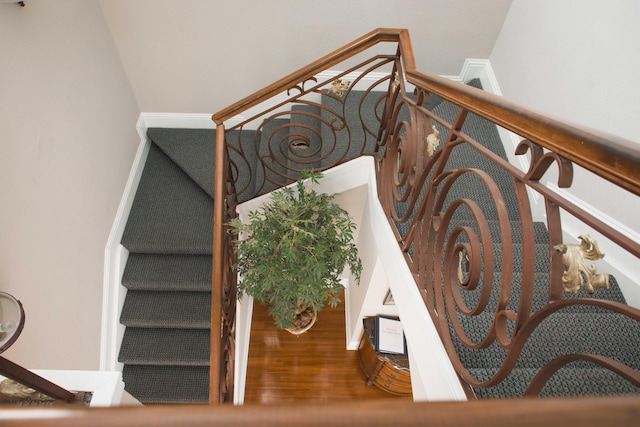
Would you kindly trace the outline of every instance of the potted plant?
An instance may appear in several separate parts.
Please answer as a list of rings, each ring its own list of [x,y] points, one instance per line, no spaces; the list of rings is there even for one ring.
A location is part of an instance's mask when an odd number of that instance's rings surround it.
[[[322,176],[320,172],[303,171],[294,188],[289,187],[273,192],[271,200],[256,210],[249,213],[248,222],[244,223],[238,218],[231,222],[231,232],[243,236],[242,240],[236,240],[237,270],[241,277],[238,286],[238,297],[248,294],[268,307],[268,312],[277,327],[295,333],[303,328],[305,323],[314,323],[316,314],[327,304],[334,308],[340,301],[340,294],[343,288],[340,278],[347,265],[358,284],[362,270],[362,264],[352,236],[356,226],[346,211],[333,201],[335,195],[320,193],[306,187],[317,183]]]

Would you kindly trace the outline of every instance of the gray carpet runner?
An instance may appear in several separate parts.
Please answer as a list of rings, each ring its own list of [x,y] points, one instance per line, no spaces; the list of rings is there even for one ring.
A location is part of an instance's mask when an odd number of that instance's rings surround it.
[[[208,402],[213,190],[215,151],[215,130],[151,128],[147,131],[151,146],[121,244],[130,252],[122,281],[128,292],[121,313],[121,322],[126,328],[118,359],[124,364],[123,375],[127,391],[143,403],[204,403]],[[519,396],[542,365],[561,352],[592,352],[608,355],[640,370],[639,343],[640,327],[637,323],[595,307],[572,307],[546,320],[534,334],[512,374],[498,386],[474,390],[479,398]],[[320,161],[309,161],[303,154],[292,152],[287,159],[272,158],[265,169],[256,167],[257,155],[268,156],[278,152],[278,147],[270,147],[262,140],[278,141],[284,121],[280,119],[269,122],[256,132],[231,132],[228,136],[233,175],[238,183],[240,202],[276,187],[279,180],[274,171],[290,173],[304,166],[323,166],[337,159],[347,160],[373,151],[378,123],[372,115],[364,115],[364,125],[349,126],[350,137],[365,140],[365,150],[351,146]],[[543,392],[543,396],[625,393],[640,393],[640,389],[620,380],[617,376],[584,362],[576,362],[558,372]],[[517,300],[522,248],[515,195],[509,179],[502,170],[466,147],[448,161],[448,168],[475,166],[486,171],[500,186],[506,201],[513,231],[514,263],[512,301]],[[325,109],[304,105],[296,106],[291,116],[290,135],[301,134],[314,152],[322,140],[339,144],[347,138],[346,130],[331,133],[314,118],[319,116],[328,123],[335,119],[329,113],[329,108],[338,106],[337,100],[323,95]],[[476,379],[487,379],[497,370],[505,352],[503,348],[495,344],[478,352],[459,347],[460,356]],[[546,227],[536,223],[536,262],[534,310],[546,303],[548,267]],[[462,130],[502,157],[507,158],[495,127],[471,114]],[[452,188],[451,197],[471,197],[487,212],[494,210],[480,182],[469,179]],[[491,324],[490,316],[478,316],[473,322],[460,318],[470,338],[480,339]],[[373,108],[376,99],[362,99],[356,92],[347,103],[348,122],[360,123],[358,106]],[[457,111],[452,105],[432,96],[428,107],[450,122]],[[625,302],[614,279],[611,288],[597,293],[596,297]],[[474,226],[473,217],[462,210],[454,219],[457,225]],[[489,218],[491,233],[497,242],[500,232],[497,220]],[[501,272],[495,274],[491,300],[496,301]],[[471,305],[477,297],[477,292],[464,292],[464,299]],[[502,248],[496,244],[493,257],[500,262]],[[259,185],[265,177],[276,182]],[[440,128],[441,142],[446,138],[444,129]],[[583,292],[566,297],[587,296]],[[478,80],[469,83],[479,87]],[[399,224],[400,233],[407,232]]]

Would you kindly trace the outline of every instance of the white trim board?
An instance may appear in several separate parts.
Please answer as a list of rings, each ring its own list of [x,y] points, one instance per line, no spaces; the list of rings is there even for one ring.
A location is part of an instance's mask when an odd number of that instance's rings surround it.
[[[123,366],[118,360],[118,355],[123,337],[125,327],[119,323],[119,319],[127,290],[121,284],[121,280],[128,257],[128,252],[120,243],[127,222],[150,147],[146,132],[149,126],[141,113],[137,122],[136,127],[140,140],[130,173],[106,244],[103,280],[103,302],[100,359],[100,371],[122,371]]]

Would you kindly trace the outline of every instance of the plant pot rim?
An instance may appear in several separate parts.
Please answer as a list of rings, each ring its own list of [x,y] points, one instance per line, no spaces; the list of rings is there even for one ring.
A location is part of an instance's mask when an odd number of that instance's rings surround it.
[[[306,332],[315,324],[317,320],[318,314],[316,309],[312,307],[310,307],[313,313],[312,319],[311,320],[307,325],[302,328],[285,328],[285,330],[294,335],[300,335]]]

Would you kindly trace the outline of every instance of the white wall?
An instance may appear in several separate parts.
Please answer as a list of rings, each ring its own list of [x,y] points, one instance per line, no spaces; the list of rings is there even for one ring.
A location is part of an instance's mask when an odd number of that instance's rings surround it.
[[[512,0],[359,0],[326,0],[322,1],[294,0],[264,1],[260,0],[213,1],[207,0],[99,0],[141,110],[151,112],[213,113],[302,67],[378,27],[409,28],[418,67],[424,70],[447,75],[458,75],[465,57],[487,58]]]
[[[640,66],[640,32],[637,28],[640,17],[640,3],[634,0],[567,0],[560,2],[552,0],[525,1],[515,0],[509,12],[491,55],[490,59],[504,97],[548,114],[623,137],[640,143],[640,130],[637,119],[640,115],[640,80],[636,77]],[[640,230],[640,200],[629,196],[622,190],[616,191],[606,187],[601,189],[575,179],[574,193],[599,205],[606,212],[611,214],[628,213],[626,223]],[[602,203],[594,202],[602,198]]]
[[[619,136],[640,143],[640,128],[637,121],[640,116],[640,80],[637,76],[640,65],[640,32],[637,27],[640,20],[640,3],[635,0],[565,0],[560,2],[552,0],[514,0],[490,57],[491,62],[504,97],[550,115]],[[595,179],[580,168],[576,173],[571,193],[581,203],[593,208],[600,214],[614,218],[621,222],[621,229],[634,238],[640,240],[640,199],[613,185]],[[619,267],[639,279],[640,273],[637,258],[631,257],[622,261]],[[600,240],[601,249],[615,263],[614,247]],[[573,239],[589,230],[577,224],[570,224]],[[627,290],[636,303],[640,307],[640,288]]]
[[[99,364],[100,324],[104,248],[138,143],[135,125],[139,111],[97,0],[28,0],[24,9],[12,4],[0,4],[0,203],[0,290],[9,292],[22,301],[26,311],[26,324],[21,338],[3,355],[29,368],[60,369],[97,369]]]

